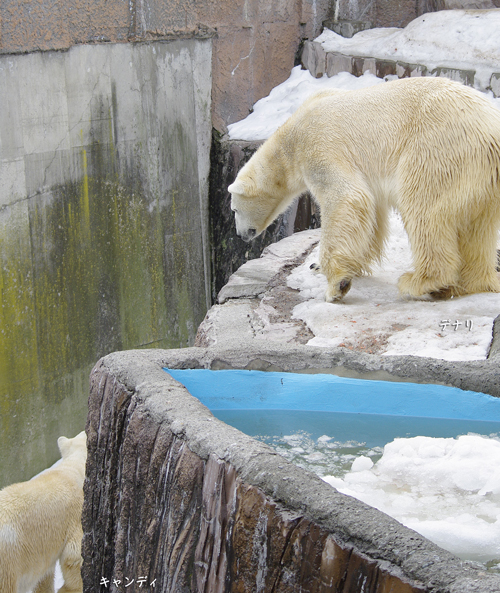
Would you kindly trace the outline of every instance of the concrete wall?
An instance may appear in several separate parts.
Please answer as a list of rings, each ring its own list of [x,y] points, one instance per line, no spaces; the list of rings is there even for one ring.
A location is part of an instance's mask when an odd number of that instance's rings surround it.
[[[312,39],[320,33],[322,21],[329,16],[330,0],[301,0],[292,2],[288,0],[205,0],[190,2],[151,0],[124,2],[120,0],[70,0],[61,4],[46,0],[34,3],[21,0],[0,3],[0,53],[13,53],[40,50],[66,49],[76,44],[181,38],[208,28],[215,30],[213,69],[213,119],[215,127],[224,132],[226,125],[245,117],[255,102],[288,77],[301,39],[306,38]]]
[[[86,415],[89,371],[97,359],[109,351],[138,347],[176,347],[190,344],[209,305],[208,194],[212,39],[199,39],[131,44],[79,45],[68,50],[0,56],[0,411],[0,486],[29,477],[57,458],[56,438],[62,434],[72,436],[83,428]]]

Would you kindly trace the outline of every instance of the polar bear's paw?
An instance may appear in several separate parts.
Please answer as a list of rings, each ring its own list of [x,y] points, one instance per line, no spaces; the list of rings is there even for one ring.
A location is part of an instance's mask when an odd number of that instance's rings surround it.
[[[328,302],[336,302],[342,299],[349,291],[351,287],[351,279],[344,279],[339,282],[333,285],[329,285],[325,295],[325,300]]]
[[[418,299],[424,297],[430,297],[435,300],[446,300],[464,294],[464,290],[452,283],[442,285],[435,279],[430,279],[419,275],[414,272],[407,272],[400,277],[398,283],[398,288],[401,295],[404,296]]]

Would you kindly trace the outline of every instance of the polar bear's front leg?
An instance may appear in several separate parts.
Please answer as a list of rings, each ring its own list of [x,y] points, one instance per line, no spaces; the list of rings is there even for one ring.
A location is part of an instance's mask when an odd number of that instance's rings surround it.
[[[322,238],[320,246],[320,264],[315,271],[319,271],[326,276],[328,284],[325,296],[326,302],[335,302],[340,300],[347,294],[351,287],[352,279],[354,275],[351,265],[339,254],[335,254],[334,250],[324,245],[330,243]]]
[[[369,270],[371,261],[379,256],[383,242],[383,232],[385,228],[385,210],[381,208],[379,214],[374,201],[369,193],[354,189],[352,185],[345,182],[345,190],[350,190],[347,196],[342,197],[338,195],[330,201],[330,208],[328,199],[321,201],[322,211],[322,233],[320,243],[320,271],[326,276],[328,283],[325,298],[326,302],[333,302],[341,300],[350,290],[352,279]]]
[[[343,279],[334,286],[334,290],[330,291],[329,287],[325,296],[325,300],[328,302],[333,302],[339,300],[350,290],[351,286],[351,280]],[[314,263],[310,265],[310,269],[315,273],[321,273],[321,269],[320,264]]]

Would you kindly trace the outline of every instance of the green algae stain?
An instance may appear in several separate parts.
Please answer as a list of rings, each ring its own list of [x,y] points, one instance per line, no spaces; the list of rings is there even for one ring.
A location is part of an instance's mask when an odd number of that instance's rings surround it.
[[[171,348],[191,345],[206,311],[197,154],[197,136],[193,100],[185,88],[183,67],[181,77],[163,89],[167,95],[156,93],[148,77],[137,96],[124,100],[111,85],[111,96],[93,97],[90,118],[75,147],[56,149],[54,162],[61,163],[60,185],[44,185],[47,178],[44,158],[25,158],[25,177],[33,180],[30,197],[20,196],[20,202],[0,209],[0,448],[0,487],[13,481],[28,478],[58,457],[56,442],[59,435],[73,436],[85,426],[89,372],[99,358],[115,350],[151,347]]]
[[[31,252],[30,247],[28,214],[25,202],[19,202],[8,209],[4,209],[0,218],[0,392],[10,384],[36,387],[38,383],[36,345],[36,323],[34,314],[34,293],[32,271],[30,259]],[[4,400],[0,399],[2,414],[2,426],[5,421],[4,414]],[[20,357],[23,361],[22,367],[16,363]]]
[[[96,361],[109,352],[129,348],[186,346],[193,341],[196,328],[205,313],[202,287],[198,286],[203,275],[199,232],[189,229],[185,219],[193,217],[184,204],[178,209],[178,200],[186,200],[188,190],[177,188],[161,199],[159,195],[148,196],[139,176],[129,184],[119,182],[117,174],[101,174],[110,169],[113,156],[107,146],[96,143],[86,150],[74,153],[84,172],[79,182],[68,182],[41,196],[21,202],[18,208],[9,207],[0,212],[0,251],[2,259],[0,274],[0,403],[3,453],[0,457],[1,486],[19,479],[27,479],[46,464],[40,460],[57,459],[56,439],[61,434],[71,436],[83,428],[85,422],[89,372]],[[23,461],[19,463],[16,451],[23,446]]]

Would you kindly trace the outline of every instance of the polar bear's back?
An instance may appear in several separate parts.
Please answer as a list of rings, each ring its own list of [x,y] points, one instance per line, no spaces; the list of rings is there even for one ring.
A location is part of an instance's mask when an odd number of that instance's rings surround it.
[[[358,90],[348,91],[321,92],[304,103],[283,127],[283,138],[290,138],[299,151],[306,169],[319,162],[327,162],[343,170],[358,170],[369,183],[379,184],[382,180],[395,191],[388,192],[396,196],[401,180],[409,180],[416,172],[430,184],[438,182],[442,188],[447,178],[468,175],[462,185],[489,184],[500,174],[500,110],[478,91],[444,78],[423,77],[403,79]]]
[[[78,563],[81,559],[79,550],[82,536],[81,518],[86,457],[86,440],[84,432],[71,440],[61,436],[58,442],[62,457],[60,461],[30,480],[10,485],[0,491],[0,584],[0,591],[20,593],[31,590],[35,587],[42,577],[52,570],[63,552],[69,545],[74,548],[75,571],[79,572]]]
[[[2,572],[2,565],[8,558],[9,570],[15,565],[15,573],[23,576],[24,589],[29,590],[33,588],[49,566],[55,565],[66,541],[73,536],[80,518],[83,499],[82,482],[78,475],[56,469],[52,469],[29,481],[12,485],[0,490],[0,577]]]
[[[488,120],[500,129],[500,109],[496,108],[490,100],[476,90],[445,78],[421,77],[417,78],[406,78],[361,89],[347,91],[341,90],[322,91],[307,99],[296,113],[299,119],[303,118],[313,124],[315,120],[328,124],[329,117],[335,114],[334,129],[346,132],[357,130],[365,134],[380,133],[380,127],[384,125],[407,126],[411,122],[419,129],[424,122],[428,125],[438,125],[447,121],[460,125],[481,127],[482,121],[477,119],[478,115],[487,116]]]

